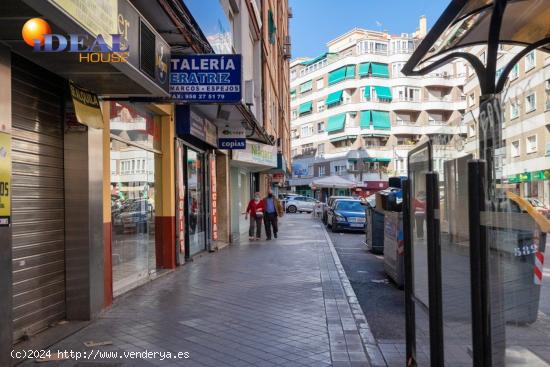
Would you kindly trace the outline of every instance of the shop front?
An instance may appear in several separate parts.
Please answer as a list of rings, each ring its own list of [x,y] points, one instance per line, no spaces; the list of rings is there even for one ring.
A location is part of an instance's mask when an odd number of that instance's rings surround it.
[[[217,222],[217,217],[212,215],[215,203],[215,199],[212,194],[215,189],[216,175],[215,161],[216,157],[217,127],[208,119],[192,106],[179,104],[176,108],[176,198],[177,208],[176,229],[178,245],[178,263],[183,264],[185,260],[205,251],[213,249],[214,231],[214,226]]]
[[[11,206],[6,207],[2,197],[0,215],[0,291],[11,299],[0,301],[0,365],[11,365],[13,361],[5,359],[7,348],[61,322],[94,319],[112,300],[110,237],[111,195],[109,175],[109,112],[100,101],[100,96],[167,96],[167,77],[157,72],[169,56],[168,45],[127,0],[106,3],[106,7],[95,7],[93,2],[83,3],[77,9],[63,1],[52,0],[39,2],[25,1],[8,2],[2,6],[3,14],[10,14],[10,18],[3,17],[3,26],[0,30],[0,81],[3,87],[0,95],[0,152],[4,152],[0,166],[0,186],[10,189],[2,193]],[[120,193],[135,202],[117,236],[135,234],[142,243],[154,232],[156,184],[154,177],[156,169],[146,174],[147,166],[155,157],[130,148],[137,146],[148,152],[155,149],[135,141],[134,136],[113,137],[113,147],[122,151],[145,172],[117,185]],[[56,37],[70,40],[69,33],[82,35],[83,41],[79,44],[84,50],[103,34],[111,46],[113,41],[109,35],[116,34],[119,18],[127,20],[127,28],[132,34],[122,34],[120,39],[129,50],[127,62],[111,62],[112,53],[100,49],[90,52],[73,53],[63,50],[48,52],[46,45],[38,52],[25,34],[25,27],[38,21],[54,30]],[[133,251],[143,267],[149,260],[140,255],[149,251],[146,245]],[[141,47],[140,32],[148,34],[151,48]],[[103,57],[104,62],[90,62],[91,53]],[[77,323],[67,323],[62,332],[71,332]],[[47,336],[39,341],[48,344]],[[131,246],[126,240],[124,250]],[[153,68],[142,68],[146,63]]]
[[[249,224],[245,217],[246,207],[256,191],[259,191],[262,195],[266,195],[268,189],[271,185],[270,181],[266,177],[268,171],[277,167],[277,149],[275,146],[263,144],[247,140],[245,149],[241,150],[232,150],[232,156],[230,173],[231,179],[231,236],[233,242],[237,242],[242,238],[246,238]]]

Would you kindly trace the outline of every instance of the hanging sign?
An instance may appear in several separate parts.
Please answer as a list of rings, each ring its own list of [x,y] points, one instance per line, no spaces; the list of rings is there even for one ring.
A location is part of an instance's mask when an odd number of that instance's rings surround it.
[[[0,131],[0,226],[7,226],[10,224],[11,208],[11,160],[10,156],[11,152],[11,135]]]
[[[218,149],[227,149],[231,150],[238,149],[246,149],[246,133],[244,127],[234,127],[227,126],[218,129]]]
[[[97,129],[103,129],[103,118],[97,95],[91,92],[77,86],[72,82],[70,82],[70,91],[73,102],[76,118],[79,123]]]
[[[204,55],[173,55],[171,60],[170,69],[170,91],[171,97],[174,102],[216,103],[237,103],[241,101],[242,97],[241,88],[242,82],[241,55],[235,55],[231,54],[227,55],[206,54]]]

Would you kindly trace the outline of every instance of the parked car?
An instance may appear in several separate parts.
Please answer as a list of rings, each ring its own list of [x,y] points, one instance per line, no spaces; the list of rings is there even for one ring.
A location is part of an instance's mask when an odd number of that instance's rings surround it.
[[[327,215],[327,224],[331,229],[333,233],[343,229],[356,230],[364,232],[366,223],[366,218],[365,207],[360,200],[337,199],[328,210]]]
[[[318,200],[309,197],[301,196],[292,196],[288,197],[285,203],[286,212],[291,213],[313,212],[315,206],[318,202]]]
[[[122,210],[119,216],[122,223],[124,233],[125,232],[129,232],[148,233],[148,222],[152,215],[152,205],[148,201],[143,199],[133,201],[129,202]]]
[[[322,220],[324,224],[327,224],[327,214],[328,210],[332,205],[335,200],[340,199],[352,199],[352,197],[348,196],[330,196],[327,201],[326,205],[323,207]]]
[[[541,201],[537,198],[527,198],[526,200],[541,214],[545,217],[550,218],[549,208]]]

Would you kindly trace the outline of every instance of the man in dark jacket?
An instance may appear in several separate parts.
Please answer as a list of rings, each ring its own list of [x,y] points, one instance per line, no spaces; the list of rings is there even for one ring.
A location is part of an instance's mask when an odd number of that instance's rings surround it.
[[[283,208],[281,203],[273,194],[271,190],[269,190],[268,195],[264,200],[264,206],[266,214],[264,219],[264,223],[265,227],[267,240],[271,240],[271,229],[273,229],[273,234],[275,238],[277,238],[278,230],[278,217],[282,217],[283,213]]]

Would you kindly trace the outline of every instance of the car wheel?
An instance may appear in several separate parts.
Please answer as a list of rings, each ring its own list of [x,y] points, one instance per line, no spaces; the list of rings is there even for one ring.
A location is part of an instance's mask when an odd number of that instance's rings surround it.
[[[297,207],[293,205],[289,205],[291,206],[288,206],[287,211],[290,213],[296,213],[297,211]]]
[[[338,232],[338,229],[333,219],[331,226],[331,231],[334,233]]]

